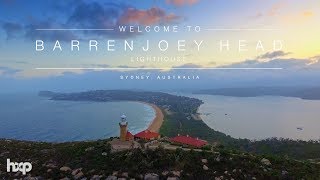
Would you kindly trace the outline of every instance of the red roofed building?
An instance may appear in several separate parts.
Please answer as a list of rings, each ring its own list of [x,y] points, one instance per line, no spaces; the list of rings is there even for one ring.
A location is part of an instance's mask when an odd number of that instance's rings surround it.
[[[143,130],[145,131],[142,131],[134,135],[135,138],[143,139],[147,140],[151,140],[158,139],[160,138],[160,134],[158,133],[147,130]]]
[[[126,136],[126,141],[131,141],[135,138],[134,137],[128,130]]]
[[[195,147],[200,148],[208,144],[207,141],[199,139],[200,138],[194,138],[187,135],[188,136],[181,136],[179,135],[173,138],[171,138],[171,142],[182,144],[183,144]]]

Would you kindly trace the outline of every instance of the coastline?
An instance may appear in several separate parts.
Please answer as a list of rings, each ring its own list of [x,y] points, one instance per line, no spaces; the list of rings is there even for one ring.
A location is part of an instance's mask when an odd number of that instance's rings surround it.
[[[145,102],[140,102],[142,103],[150,106],[154,109],[155,113],[155,117],[148,126],[148,128],[147,128],[149,131],[156,132],[158,133],[164,121],[164,114],[163,114],[161,109],[157,106],[154,104],[149,103]]]

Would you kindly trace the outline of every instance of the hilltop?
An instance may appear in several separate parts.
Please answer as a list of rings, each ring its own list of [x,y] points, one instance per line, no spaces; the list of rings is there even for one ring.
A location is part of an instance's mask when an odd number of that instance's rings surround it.
[[[265,156],[228,150],[221,148],[212,147],[200,149],[192,149],[178,148],[174,150],[165,149],[160,145],[154,148],[149,148],[144,141],[138,141],[141,147],[119,151],[114,151],[110,144],[111,139],[83,142],[53,143],[33,142],[10,140],[0,140],[0,162],[6,162],[6,158],[10,158],[13,161],[28,161],[32,163],[33,169],[28,175],[29,179],[35,178],[40,179],[68,179],[81,179],[85,178],[92,179],[113,179],[120,178],[129,179],[129,178],[154,180],[159,179],[267,179],[320,179],[320,165],[304,161],[298,161],[288,158],[283,158],[272,156]],[[23,177],[20,173],[7,173],[3,163],[0,167],[0,177],[7,179],[11,179]],[[166,142],[163,138],[158,142]]]

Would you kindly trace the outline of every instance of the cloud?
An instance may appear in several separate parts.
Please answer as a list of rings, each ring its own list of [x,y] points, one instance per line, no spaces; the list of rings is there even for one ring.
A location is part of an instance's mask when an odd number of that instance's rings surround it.
[[[114,38],[127,38],[142,34],[137,32],[133,33],[128,31],[124,32],[118,32],[118,25],[142,25],[140,26],[163,24],[175,23],[181,18],[173,13],[169,13],[158,7],[153,7],[149,9],[138,9],[129,5],[120,2],[114,3],[110,2],[106,3],[82,1],[75,1],[75,3],[53,3],[50,11],[46,12],[47,16],[45,17],[29,18],[25,23],[7,22],[2,23],[2,27],[5,31],[7,35],[7,39],[11,39],[19,37],[23,37],[30,40],[40,39],[53,41],[58,40],[65,41],[69,41],[73,39],[87,39],[93,37],[97,38],[97,36],[101,38],[106,36]],[[38,31],[35,29],[71,29],[77,28],[82,29],[115,29],[112,31]]]
[[[174,66],[174,68],[200,68],[204,66],[202,66],[197,64],[191,63],[186,63],[188,64],[184,64],[179,66]]]
[[[120,25],[126,25],[120,22],[121,17],[130,9],[132,8],[131,6],[124,4],[109,3],[101,4],[97,2],[87,3],[81,2],[75,7],[73,12],[69,17],[66,24],[67,24],[73,28],[77,28],[100,29],[114,29],[114,31],[83,31],[85,37],[92,36],[102,36],[100,37],[106,36],[114,38],[127,38],[135,36],[142,33],[130,32],[129,31],[123,32],[119,32],[116,27]]]
[[[22,59],[16,58],[18,59],[7,58],[9,59],[0,59],[0,63],[3,63],[13,65],[18,65],[16,64],[20,65],[18,64],[23,65],[31,65],[33,64],[27,61],[29,60]]]
[[[0,76],[12,76],[16,75],[16,73],[23,71],[21,70],[7,67],[1,67],[0,65]]]
[[[269,16],[275,16],[279,14],[280,11],[281,13],[281,9],[285,8],[287,5],[287,3],[283,1],[280,1],[276,3],[272,5],[272,6],[266,14]]]
[[[123,65],[119,65],[117,66],[116,67],[116,68],[120,68],[120,70],[127,70],[124,68],[130,69],[143,68],[147,68],[147,67],[142,65],[140,66],[133,66]],[[124,69],[121,69],[122,68]]]
[[[288,70],[297,70],[316,69],[320,69],[320,62],[316,60],[318,59],[315,57],[315,59],[311,58],[303,59],[291,58],[287,59],[283,58],[274,59],[267,61],[261,61],[258,59],[247,60],[240,62],[234,63],[229,65],[221,66],[219,67],[236,68],[282,68]]]
[[[257,57],[256,59],[271,59],[285,56],[292,53],[288,52],[280,51],[274,51],[272,52],[268,52]]]
[[[311,60],[316,61],[320,61],[320,55],[315,56],[311,57]]]
[[[308,65],[314,67],[318,67],[320,70],[320,55],[316,56],[310,58],[310,63],[309,61]]]
[[[314,13],[311,11],[304,11],[302,14],[303,16],[308,17],[314,16]]]
[[[308,21],[309,20],[314,17],[315,13],[314,12],[309,10],[297,11],[287,12],[289,11],[284,11],[289,5],[287,1],[279,1],[275,3],[270,7],[270,8],[265,11],[261,12],[260,11],[256,13],[256,14],[251,17],[256,18],[273,17],[277,17],[276,18],[275,20],[279,20],[282,22],[280,23],[295,24],[301,24]]]
[[[7,40],[9,39],[16,38],[18,34],[20,34],[22,32],[23,28],[20,24],[12,22],[6,22],[2,24],[2,27],[6,34]]]
[[[303,11],[301,12],[288,14],[283,16],[281,19],[283,23],[290,24],[300,25],[304,23],[309,22],[314,17],[314,13],[311,11]]]
[[[124,12],[127,7],[127,6],[122,4],[108,3],[103,5],[97,2],[87,3],[82,2],[76,6],[73,12],[68,19],[68,24],[70,24],[74,27],[89,28],[112,28],[117,24],[119,16]]]
[[[312,86],[320,84],[320,62],[308,65],[312,59],[292,59],[275,59],[268,61],[248,60],[220,67],[282,67],[285,69],[277,70],[225,70],[221,69],[211,70],[170,70],[166,71],[156,70],[126,70],[128,71],[118,70],[88,71],[64,73],[56,74],[48,74],[45,76],[32,76],[20,78],[17,75],[13,77],[5,76],[0,76],[0,81],[3,86],[0,90],[4,92],[14,91],[41,90],[72,91],[82,91],[88,89],[128,89],[134,87],[138,89],[151,90],[170,90],[193,89],[206,89],[213,88],[236,87],[276,86]],[[154,78],[157,76],[173,76],[182,75],[191,76],[196,75],[201,78],[198,80],[183,81],[177,80],[147,80],[143,81],[139,80],[120,80],[119,76],[125,76],[127,75],[149,75]],[[194,64],[185,64],[178,67],[202,67],[202,66]],[[118,66],[121,67],[129,67],[127,66]],[[43,73],[50,73],[48,71]]]
[[[157,7],[155,7],[145,10],[139,10],[134,8],[130,8],[125,11],[119,19],[119,24],[125,24],[144,25],[165,24],[167,24],[175,21],[179,19],[179,17],[173,14],[167,14],[164,10]]]
[[[200,0],[166,0],[167,5],[168,4],[171,4],[176,6],[191,5],[192,5],[198,2]]]
[[[22,25],[17,23],[11,22],[5,22],[2,24],[2,28],[3,28],[6,34],[6,38],[7,40],[23,38],[30,40],[34,40],[39,39],[53,41],[58,40],[65,41],[69,41],[73,39],[77,39],[77,37],[73,32],[69,31],[38,31],[35,29],[45,29],[58,28],[62,28],[65,26],[64,25],[54,21],[53,19],[49,19],[45,21],[32,20],[32,22],[26,25]]]
[[[61,28],[65,27],[61,24],[51,19],[46,20],[48,21],[35,21],[32,23],[26,26],[25,27],[25,32],[24,37],[27,39],[34,40],[38,39],[45,40],[54,41],[58,40],[63,41],[69,41],[73,39],[77,39],[77,36],[71,31],[38,31],[35,29],[46,29],[57,28]]]
[[[283,1],[279,1],[273,4],[272,5],[272,6],[265,11],[263,12],[258,12],[252,17],[257,18],[261,18],[267,16],[271,17],[276,16],[277,16],[283,11],[281,10],[287,6],[287,3]]]

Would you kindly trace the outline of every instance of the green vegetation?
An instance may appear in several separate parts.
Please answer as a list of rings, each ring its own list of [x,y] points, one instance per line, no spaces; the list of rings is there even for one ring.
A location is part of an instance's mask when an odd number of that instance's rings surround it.
[[[224,179],[250,179],[254,178],[259,179],[320,179],[320,165],[314,163],[298,161],[283,157],[267,156],[256,155],[231,151],[221,148],[213,148],[213,150],[200,151],[192,150],[183,150],[179,148],[175,150],[167,150],[161,147],[154,149],[132,149],[119,152],[112,152],[109,139],[103,140],[84,142],[52,143],[28,142],[24,141],[4,140],[0,140],[0,162],[6,162],[6,158],[10,158],[13,161],[30,161],[33,165],[33,169],[28,176],[46,179],[58,179],[66,177],[74,179],[81,170],[81,178],[85,177],[89,178],[96,177],[103,179],[113,174],[115,176],[120,177],[141,179],[149,173],[154,173],[161,179],[166,179],[169,177],[178,177],[181,179],[212,179],[223,176]],[[11,179],[24,177],[17,173],[6,173],[6,166],[0,165],[0,177],[7,179]],[[267,161],[263,163],[263,158]]]

